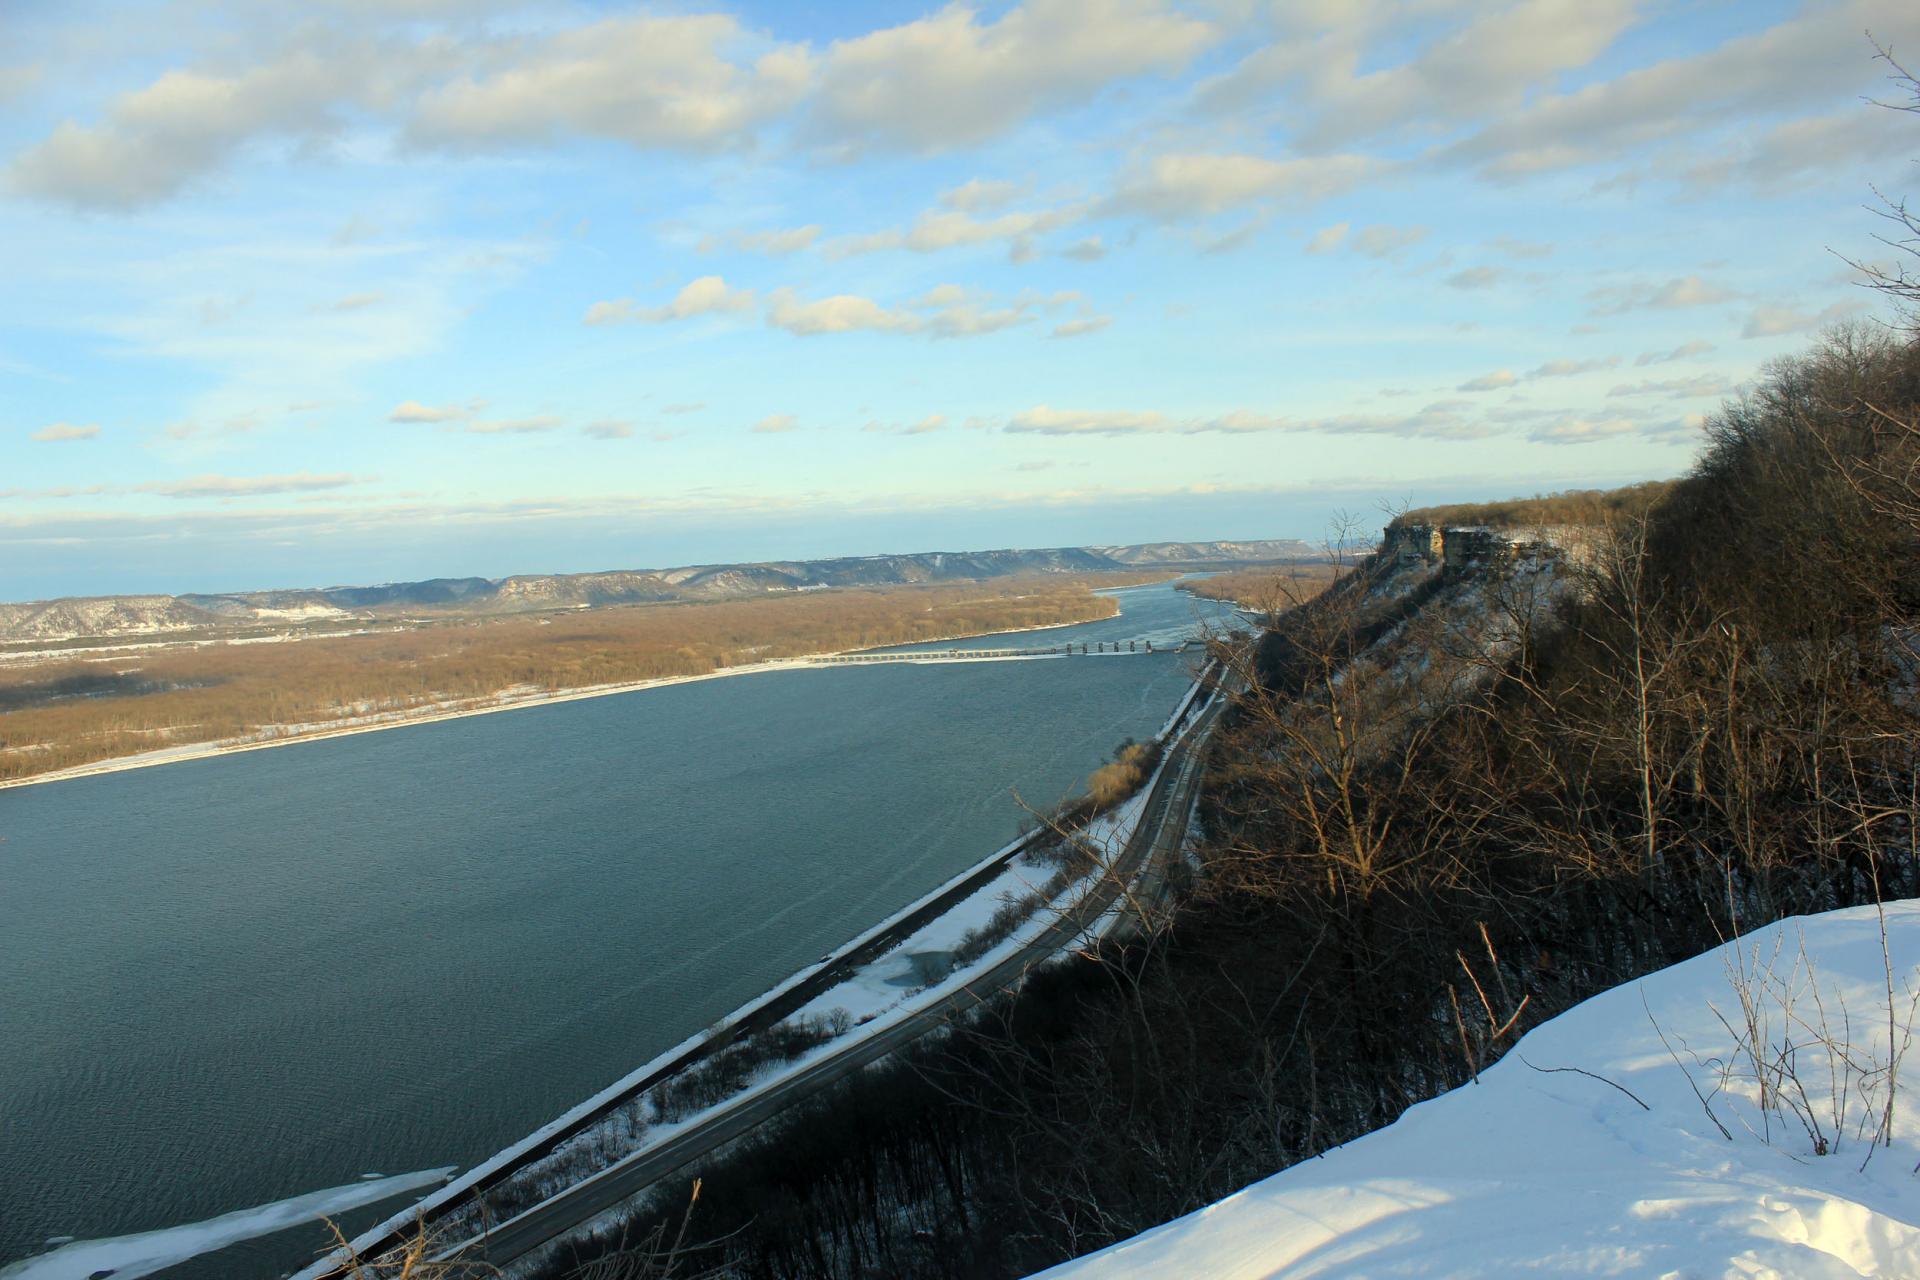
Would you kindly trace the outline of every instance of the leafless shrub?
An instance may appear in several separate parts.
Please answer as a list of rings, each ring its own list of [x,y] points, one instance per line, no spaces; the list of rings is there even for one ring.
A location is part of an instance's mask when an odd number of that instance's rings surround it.
[[[398,1247],[374,1258],[362,1258],[335,1222],[330,1217],[324,1222],[335,1241],[331,1249],[341,1259],[336,1272],[344,1280],[473,1280],[501,1275],[498,1268],[484,1262],[457,1259],[443,1260],[435,1256],[454,1243],[445,1231],[418,1221]]]
[[[1893,1140],[1900,1074],[1920,1011],[1920,988],[1894,971],[1887,950],[1885,999],[1872,1009],[1850,1010],[1843,991],[1830,982],[1824,985],[1800,933],[1797,949],[1784,955],[1786,939],[1776,933],[1771,950],[1763,954],[1758,943],[1732,942],[1725,949],[1726,975],[1735,1001],[1729,1010],[1709,1001],[1709,1008],[1729,1039],[1710,1054],[1687,1048],[1688,1066],[1662,1030],[1660,1036],[1714,1123],[1731,1139],[1730,1123],[1770,1146],[1795,1136],[1812,1156],[1836,1155],[1864,1144],[1863,1169],[1876,1148]]]

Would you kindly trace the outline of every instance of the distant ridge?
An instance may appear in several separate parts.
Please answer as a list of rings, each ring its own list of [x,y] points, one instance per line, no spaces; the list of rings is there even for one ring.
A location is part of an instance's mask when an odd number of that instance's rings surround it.
[[[989,579],[1024,574],[1068,574],[1141,568],[1237,564],[1310,558],[1319,552],[1297,539],[1155,543],[1115,546],[920,553],[562,574],[518,575],[502,578],[437,578],[414,582],[211,594],[133,595],[61,599],[0,605],[0,642],[23,642],[317,623],[409,615],[502,614],[612,605],[733,599],[792,591]]]

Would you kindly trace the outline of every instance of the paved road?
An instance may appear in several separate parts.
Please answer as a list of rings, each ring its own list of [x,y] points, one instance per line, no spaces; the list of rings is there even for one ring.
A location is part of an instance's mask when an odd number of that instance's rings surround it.
[[[784,1110],[819,1093],[1020,981],[1030,968],[1075,945],[1128,888],[1137,884],[1158,899],[1169,861],[1179,855],[1201,769],[1199,748],[1227,700],[1217,695],[1173,747],[1132,837],[1098,886],[1026,945],[965,986],[877,1033],[812,1062],[761,1092],[722,1109],[706,1122],[609,1167],[472,1240],[445,1251],[441,1258],[482,1261],[501,1267],[576,1227],[753,1129]]]

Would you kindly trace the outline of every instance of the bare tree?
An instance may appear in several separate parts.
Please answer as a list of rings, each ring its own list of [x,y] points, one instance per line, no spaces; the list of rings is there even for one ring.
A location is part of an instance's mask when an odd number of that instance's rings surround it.
[[[1905,197],[1891,197],[1876,189],[1879,206],[1875,211],[1892,229],[1876,238],[1903,256],[1887,266],[1848,260],[1865,278],[1867,285],[1893,301],[1911,334],[1920,335],[1920,279],[1907,260],[1920,255],[1920,211],[1911,210]],[[1876,101],[1876,105],[1895,111],[1920,115],[1920,81],[1896,57],[1892,49],[1875,41],[1876,57],[1889,68],[1888,78],[1898,99],[1891,101]]]

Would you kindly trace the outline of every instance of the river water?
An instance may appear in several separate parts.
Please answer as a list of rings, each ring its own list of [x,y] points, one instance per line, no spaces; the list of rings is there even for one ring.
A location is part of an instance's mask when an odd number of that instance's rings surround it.
[[[1122,739],[1154,733],[1190,681],[1193,656],[1147,656],[822,668],[714,680],[0,791],[0,1265],[38,1251],[51,1236],[97,1238],[168,1227],[385,1173],[473,1164],[737,1006],[1011,839],[1027,811],[1071,795]],[[957,645],[968,648],[1180,638],[1222,611],[1164,584],[1118,591],[1120,618]],[[306,1228],[235,1246],[166,1274],[250,1278],[292,1270],[321,1244]],[[395,1207],[348,1217],[356,1228]]]

